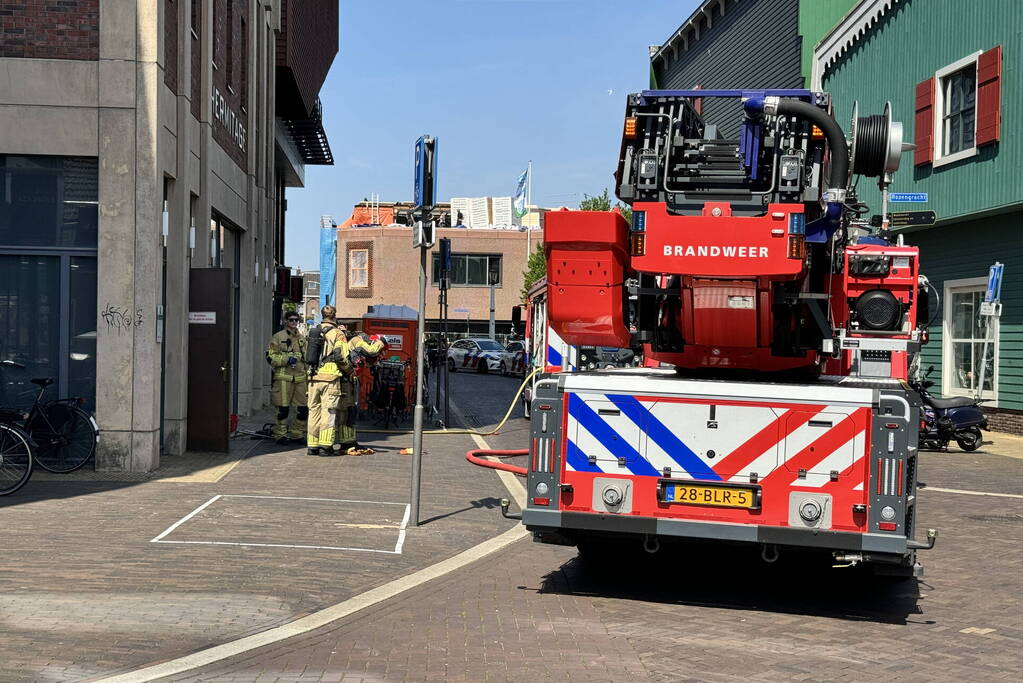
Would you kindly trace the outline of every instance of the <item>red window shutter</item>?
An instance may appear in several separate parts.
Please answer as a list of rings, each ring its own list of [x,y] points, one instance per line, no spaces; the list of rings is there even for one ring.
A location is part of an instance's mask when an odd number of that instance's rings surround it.
[[[934,112],[933,114],[935,78],[931,78],[917,84],[915,92],[914,151],[914,166],[920,166],[925,164],[932,163],[934,157],[933,144]]]
[[[981,146],[997,142],[1000,137],[1000,97],[1002,62],[1002,49],[1000,45],[983,53],[978,57],[977,68],[977,91],[976,146]]]

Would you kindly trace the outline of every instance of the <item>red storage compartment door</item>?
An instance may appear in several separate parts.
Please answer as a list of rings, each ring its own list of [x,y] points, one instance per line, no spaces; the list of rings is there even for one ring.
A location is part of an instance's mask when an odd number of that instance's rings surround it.
[[[619,212],[560,211],[547,213],[544,238],[547,260],[548,296],[548,322],[567,344],[624,347],[630,346],[630,335],[624,320],[623,282],[628,258],[626,249],[628,224]]]

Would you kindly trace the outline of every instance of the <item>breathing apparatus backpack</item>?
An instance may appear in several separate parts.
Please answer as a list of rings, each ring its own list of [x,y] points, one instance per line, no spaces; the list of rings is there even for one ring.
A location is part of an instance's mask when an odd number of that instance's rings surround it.
[[[321,325],[315,325],[309,329],[307,337],[307,344],[305,362],[311,373],[318,370],[320,364],[325,341],[323,331]]]

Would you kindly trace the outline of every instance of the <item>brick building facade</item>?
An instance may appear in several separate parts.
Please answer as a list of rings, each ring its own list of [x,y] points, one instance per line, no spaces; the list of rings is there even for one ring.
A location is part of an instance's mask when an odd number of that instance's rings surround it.
[[[510,332],[512,308],[521,303],[521,291],[528,253],[541,242],[542,230],[463,229],[439,228],[436,238],[447,237],[451,239],[453,262],[451,287],[448,292],[449,331],[455,336],[487,335],[490,314],[490,276],[495,276],[495,320],[499,337]],[[402,305],[418,309],[419,250],[411,247],[411,228],[399,225],[383,226],[339,228],[337,232],[337,282],[339,318],[353,321],[361,318],[374,305]],[[440,328],[436,261],[439,247],[435,245],[428,256],[427,332],[437,332]]]
[[[0,5],[0,57],[49,59],[98,60],[100,39],[99,32],[99,10],[100,0],[64,0],[60,2],[49,0],[20,0],[19,2]]]

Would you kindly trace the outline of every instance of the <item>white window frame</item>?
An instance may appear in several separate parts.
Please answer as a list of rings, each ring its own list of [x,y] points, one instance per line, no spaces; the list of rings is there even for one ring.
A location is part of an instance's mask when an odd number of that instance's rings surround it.
[[[942,396],[967,396],[972,398],[973,394],[967,390],[953,388],[951,380],[954,372],[954,357],[952,328],[953,324],[952,303],[952,294],[974,291],[985,292],[988,282],[988,277],[979,277],[944,281],[943,291],[942,366]],[[985,399],[989,407],[997,407],[998,403],[1000,339],[999,318],[991,319],[991,344],[993,348],[989,350],[993,355],[993,367],[992,390],[988,391],[981,390],[981,398]]]
[[[370,277],[369,248],[353,248],[348,250],[348,285],[350,289],[369,289],[370,285]],[[361,252],[365,253],[366,259],[364,268],[355,268],[353,255],[357,252]],[[357,271],[365,271],[365,284],[354,284],[353,273]]]
[[[978,149],[976,143],[976,126],[979,104],[976,94],[978,80],[975,75],[975,85],[974,146],[948,155],[943,155],[944,143],[943,137],[944,99],[944,78],[973,64],[976,74],[976,66],[979,57],[984,51],[977,51],[936,71],[934,77],[934,104],[933,109],[934,115],[933,132],[934,152],[932,166],[938,167],[978,155]]]

